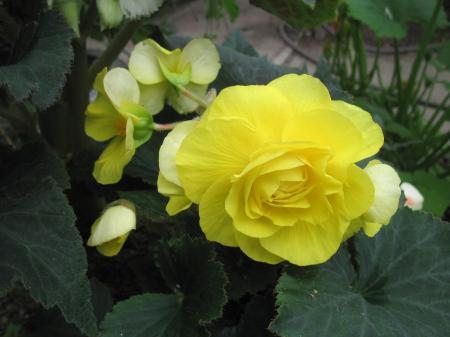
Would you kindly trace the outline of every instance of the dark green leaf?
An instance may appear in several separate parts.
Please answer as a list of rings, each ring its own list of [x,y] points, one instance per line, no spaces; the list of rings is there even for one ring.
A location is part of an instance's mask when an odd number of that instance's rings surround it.
[[[124,173],[136,177],[140,177],[144,181],[151,184],[156,184],[159,171],[159,163],[158,159],[159,155],[159,150],[165,137],[169,133],[164,131],[154,131],[149,141],[136,149],[136,152],[131,161],[124,169]]]
[[[405,37],[407,33],[407,23],[412,22],[419,23],[426,26],[432,15],[437,0],[398,0],[394,1],[388,0],[367,0],[363,1],[357,0],[344,0],[348,6],[349,15],[359,20],[373,29],[378,37],[384,37],[400,39]],[[436,28],[444,28],[447,24],[446,16],[444,12],[441,8],[436,24]]]
[[[272,64],[266,61],[261,58],[257,58],[245,55],[225,47],[216,46],[220,56],[220,61],[222,66],[215,81],[211,83],[210,87],[216,88],[218,92],[224,88],[235,85],[249,85],[256,84],[265,85],[277,78],[290,73],[303,74],[301,70],[297,68],[291,68]],[[172,48],[183,48],[189,41],[189,39],[180,37],[172,37],[168,39]]]
[[[234,321],[227,319],[222,317],[214,321],[210,324],[208,326],[208,331],[211,335],[211,337],[238,337],[238,328]]]
[[[153,189],[149,191],[140,191],[118,192],[121,198],[127,199],[134,203],[138,210],[138,211],[142,212],[142,215],[149,219],[158,220],[169,217],[165,209],[166,205],[168,201],[168,198],[160,194],[156,189]]]
[[[229,282],[226,288],[228,297],[232,299],[237,299],[246,293],[254,294],[259,290],[264,289],[265,285],[275,281],[277,276],[277,266],[263,263],[257,262],[247,257],[239,248],[227,247],[217,244],[216,247],[217,259],[224,264],[224,270],[227,275]]]
[[[350,103],[352,102],[352,97],[348,93],[343,91],[338,83],[334,78],[326,62],[323,57],[320,57],[314,76],[321,80],[327,88],[330,93],[331,98],[334,100],[341,100]]]
[[[378,234],[371,239],[361,232],[355,237],[356,259],[358,270],[356,277],[344,244],[329,261],[321,265],[301,268],[292,266],[279,280],[277,300],[279,315],[270,328],[281,336],[384,336],[388,337],[413,336],[445,337],[450,329],[450,257],[448,250],[450,239],[450,225],[428,215],[420,214],[403,207],[392,219],[389,225],[382,228]]]
[[[265,298],[256,294],[247,305],[246,308],[245,313],[242,317],[242,322],[239,331],[240,331],[239,336],[244,337],[250,336],[267,337],[275,337],[275,334],[268,330],[268,327],[270,323],[276,315],[275,304],[275,299],[271,293],[268,293]]]
[[[185,236],[173,240],[169,245],[164,241],[159,242],[155,256],[156,262],[166,283],[174,294],[148,294],[134,297],[120,303],[114,307],[112,313],[108,315],[102,325],[103,337],[124,336],[146,337],[167,336],[201,337],[209,335],[203,324],[221,316],[222,306],[226,300],[224,289],[226,279],[220,263],[212,261],[215,256],[213,243],[198,239],[192,240]]]
[[[57,11],[47,11],[41,15],[38,23],[33,22],[24,27],[20,32],[19,39],[14,47],[8,65],[0,68],[0,86],[5,86],[16,102],[20,102],[30,97],[31,102],[43,110],[50,106],[60,96],[65,80],[65,76],[69,71],[73,54],[70,42],[75,33],[61,17]]]
[[[236,2],[236,0],[222,0],[222,6],[224,7],[228,14],[230,18],[230,21],[233,22],[236,20],[239,15],[239,7]]]
[[[398,172],[402,180],[410,183],[416,187],[424,197],[423,209],[422,210],[426,212],[432,212],[436,216],[442,216],[445,210],[450,204],[450,181],[446,179],[440,179],[431,173],[419,170],[412,173],[406,172]]]
[[[26,145],[19,151],[6,156],[0,164],[0,254],[2,261],[0,268],[0,296],[4,296],[9,290],[14,279],[22,280],[32,296],[46,308],[58,306],[68,322],[73,322],[90,336],[96,333],[95,319],[90,301],[91,294],[85,272],[87,268],[86,256],[79,233],[74,226],[75,216],[60,187],[68,187],[67,177],[59,160],[42,144]]]
[[[295,29],[300,30],[318,27],[324,23],[336,21],[337,16],[337,8],[342,0],[305,0],[301,1],[297,0],[250,0],[250,3],[263,9],[275,15]]]
[[[82,333],[76,326],[74,323],[70,324],[66,322],[61,314],[62,313],[55,308],[47,310],[41,308],[34,312],[31,319],[25,326],[25,333],[21,337],[86,337],[86,334]],[[96,279],[94,277],[90,282],[92,294],[91,300],[94,308],[94,313],[97,319],[97,325],[99,326],[105,315],[112,308],[112,299],[106,286]]]
[[[250,56],[259,57],[258,53],[256,51],[250,43],[246,40],[241,31],[238,27],[233,32],[228,35],[222,46],[225,47],[229,48],[242,54]]]

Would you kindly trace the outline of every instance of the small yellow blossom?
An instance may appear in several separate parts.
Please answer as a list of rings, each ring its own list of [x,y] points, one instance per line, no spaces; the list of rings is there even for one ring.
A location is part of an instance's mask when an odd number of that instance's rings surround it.
[[[87,243],[88,246],[96,246],[99,252],[104,255],[110,257],[118,254],[126,240],[131,230],[136,229],[136,217],[134,204],[124,199],[120,199],[106,206],[101,216],[93,223],[91,230],[91,235]]]
[[[307,75],[300,76],[292,74],[274,80],[266,86],[237,86],[224,89],[205,112],[195,129],[189,132],[178,146],[174,146],[175,170],[161,167],[161,174],[165,176],[176,173],[187,199],[199,205],[201,227],[207,239],[228,246],[238,247],[253,260],[274,264],[286,260],[301,266],[325,262],[336,252],[345,236],[351,236],[347,231],[355,222],[357,228],[366,227],[374,233],[373,226],[387,223],[397,208],[399,195],[398,176],[392,168],[378,162],[371,162],[364,170],[354,164],[377,153],[383,143],[383,133],[367,112],[347,103],[331,100],[328,90],[320,81]]]
[[[107,72],[106,68],[96,76],[94,87],[98,92],[97,98],[87,107],[85,125],[86,134],[97,141],[103,141],[113,138],[100,157],[95,163],[93,175],[100,184],[110,184],[118,182],[122,176],[124,167],[129,163],[135,153],[135,149],[144,143],[151,137],[154,126],[152,115],[138,104],[140,97],[138,84],[131,74],[125,69],[117,68]]]
[[[131,55],[129,65],[130,71],[139,83],[141,94],[140,104],[153,114],[160,112],[163,108],[165,99],[169,100],[176,111],[182,114],[194,111],[198,107],[198,103],[180,93],[176,86],[181,86],[196,96],[201,98],[205,95],[208,85],[216,78],[220,68],[219,55],[214,45],[208,39],[194,39],[187,44],[182,51],[178,48],[170,52],[151,39],[147,39],[136,45]]]

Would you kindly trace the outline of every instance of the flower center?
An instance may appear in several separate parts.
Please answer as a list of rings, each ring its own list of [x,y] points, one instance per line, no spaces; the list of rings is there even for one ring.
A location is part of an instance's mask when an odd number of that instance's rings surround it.
[[[114,126],[117,130],[118,131],[114,134],[117,136],[120,136],[125,137],[126,135],[126,120],[122,118],[115,121]]]

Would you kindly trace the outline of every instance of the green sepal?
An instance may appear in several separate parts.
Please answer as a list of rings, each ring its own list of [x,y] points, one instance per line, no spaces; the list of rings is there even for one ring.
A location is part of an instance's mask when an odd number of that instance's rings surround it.
[[[192,64],[193,63],[189,62],[184,70],[180,73],[174,73],[170,71],[167,67],[161,60],[158,56],[157,58],[159,63],[162,71],[164,75],[170,83],[172,83],[175,87],[184,86],[190,82],[192,73]]]

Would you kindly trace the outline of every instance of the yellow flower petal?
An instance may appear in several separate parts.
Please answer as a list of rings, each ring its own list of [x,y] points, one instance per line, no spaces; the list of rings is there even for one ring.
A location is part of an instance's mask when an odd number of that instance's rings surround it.
[[[343,189],[345,201],[345,206],[346,204],[349,219],[354,219],[360,216],[368,210],[374,202],[375,190],[372,181],[367,173],[354,164],[353,164],[348,167],[348,178],[344,185]]]
[[[172,87],[170,87],[167,92],[167,97],[170,102],[175,110],[180,114],[184,114],[192,112],[198,108],[199,104],[193,100],[181,94],[181,93],[177,94],[176,90]],[[202,85],[196,84],[191,82],[184,86],[185,88],[196,96],[202,98],[205,96],[208,85]]]
[[[211,83],[216,77],[221,66],[220,63],[220,58],[216,48],[210,40],[201,38],[202,39],[193,39],[186,45],[182,51],[178,66],[177,72],[181,73],[187,66],[190,61],[192,64],[192,74],[191,81],[197,84],[203,84],[205,85]]]
[[[102,71],[97,74],[93,85],[93,88],[99,92],[100,93],[106,94],[104,88],[104,83],[103,85],[104,78],[107,73],[107,69],[105,66]]]
[[[158,56],[164,64],[172,71],[176,71],[181,52],[179,49],[171,52],[161,47],[161,46],[151,39],[147,39],[137,44],[131,54],[129,64],[129,69],[131,73],[136,79],[138,81],[144,84],[154,84],[166,81],[166,79],[159,65]]]
[[[113,104],[119,109],[121,102],[126,100],[134,102],[139,103],[140,98],[140,94],[138,85],[136,81],[129,71],[125,69],[121,68],[116,68],[111,70],[105,75],[104,80],[104,85],[105,91],[108,96]]]
[[[277,264],[285,260],[277,255],[273,254],[264,248],[261,244],[259,239],[249,237],[235,230],[235,237],[238,244],[240,248],[247,256],[256,261],[263,262],[270,264]]]
[[[85,113],[86,114],[85,125],[85,131],[88,136],[98,141],[104,141],[110,139],[116,134],[117,130],[115,126],[116,121],[123,118],[121,114],[117,111],[107,96],[99,93],[94,102],[89,104]]]
[[[269,237],[260,239],[261,245],[270,252],[285,259],[294,264],[303,266],[322,263],[326,261],[336,252],[340,245],[343,235],[350,222],[341,216],[335,216],[320,224],[313,224],[305,222],[300,223],[291,227],[283,227],[280,231]]]
[[[233,221],[225,209],[224,204],[230,190],[231,184],[229,176],[223,176],[213,183],[205,193],[200,203],[199,209],[200,217],[200,226],[205,234],[206,238],[209,240],[218,242],[226,246],[230,246],[234,247],[238,246],[234,236],[234,230]]]
[[[288,100],[292,106],[292,110],[295,114],[318,109],[332,109],[331,98],[327,89],[319,80],[308,75],[304,75],[288,74],[272,81],[267,86],[278,89]]]
[[[120,251],[125,242],[129,235],[129,232],[117,238],[116,238],[97,246],[97,250],[103,255],[109,257],[111,257],[117,255]]]
[[[236,86],[223,89],[203,116],[200,122],[200,126],[206,125],[211,120],[227,116],[234,117],[239,117],[249,122],[267,140],[264,142],[277,142],[281,141],[281,135],[286,124],[293,115],[293,112],[290,104],[282,94],[273,88],[265,86],[250,86],[244,87]],[[265,101],[264,97],[271,97]]]
[[[169,181],[159,172],[157,184],[158,188],[158,192],[165,196],[169,197],[170,199],[166,207],[166,210],[169,215],[174,215],[190,207],[192,203],[190,199],[185,196],[184,189],[180,186],[173,183]]]
[[[388,224],[392,216],[398,208],[398,202],[401,194],[401,190],[399,186],[401,181],[397,173],[393,168],[378,161],[374,160],[369,163],[364,170],[369,176],[372,181],[375,188],[375,197],[374,202],[367,212],[363,214],[364,221],[371,223]]]
[[[93,175],[97,181],[102,184],[110,184],[117,183],[122,177],[124,167],[130,162],[135,152],[135,149],[133,135],[133,124],[131,118],[127,120],[126,133],[126,137],[117,137],[113,138],[101,155],[99,159],[95,163]]]
[[[225,118],[221,119],[215,119],[208,124],[208,129],[198,127],[191,132],[182,143],[180,148],[176,156],[176,164],[179,174],[179,178],[186,192],[186,194],[194,203],[199,203],[203,195],[210,186],[218,179],[224,176],[240,173],[248,163],[250,154],[263,145],[264,141],[256,130],[244,120],[236,118]]]
[[[198,123],[198,121],[186,121],[177,125],[165,138],[159,152],[159,167],[165,178],[169,181],[181,187],[181,183],[178,177],[178,171],[175,165],[175,158],[178,151],[182,142],[186,137],[189,134],[194,130]]]
[[[381,223],[373,223],[365,221],[362,227],[364,230],[366,235],[370,237],[372,237],[376,234],[377,234],[380,229],[381,229],[382,225]]]
[[[284,142],[303,141],[308,141],[327,146],[336,152],[334,156],[328,163],[327,172],[335,178],[343,182],[346,180],[346,175],[347,167],[352,163],[354,163],[357,156],[361,149],[362,139],[361,133],[351,121],[341,114],[330,110],[316,110],[295,115],[288,123],[285,128],[282,137]]]
[[[369,157],[377,153],[383,144],[384,140],[382,131],[379,125],[374,122],[371,115],[367,112],[354,105],[351,105],[341,101],[332,101],[332,109],[339,112],[351,120],[362,134],[362,145],[360,153],[356,156],[355,162],[356,162]]]
[[[140,95],[140,100],[139,104],[143,106],[146,110],[150,112],[150,114],[154,115],[160,112],[164,108],[164,104],[168,91],[171,87],[170,83],[166,82],[159,82],[161,83],[151,84],[147,85],[139,83]]]

